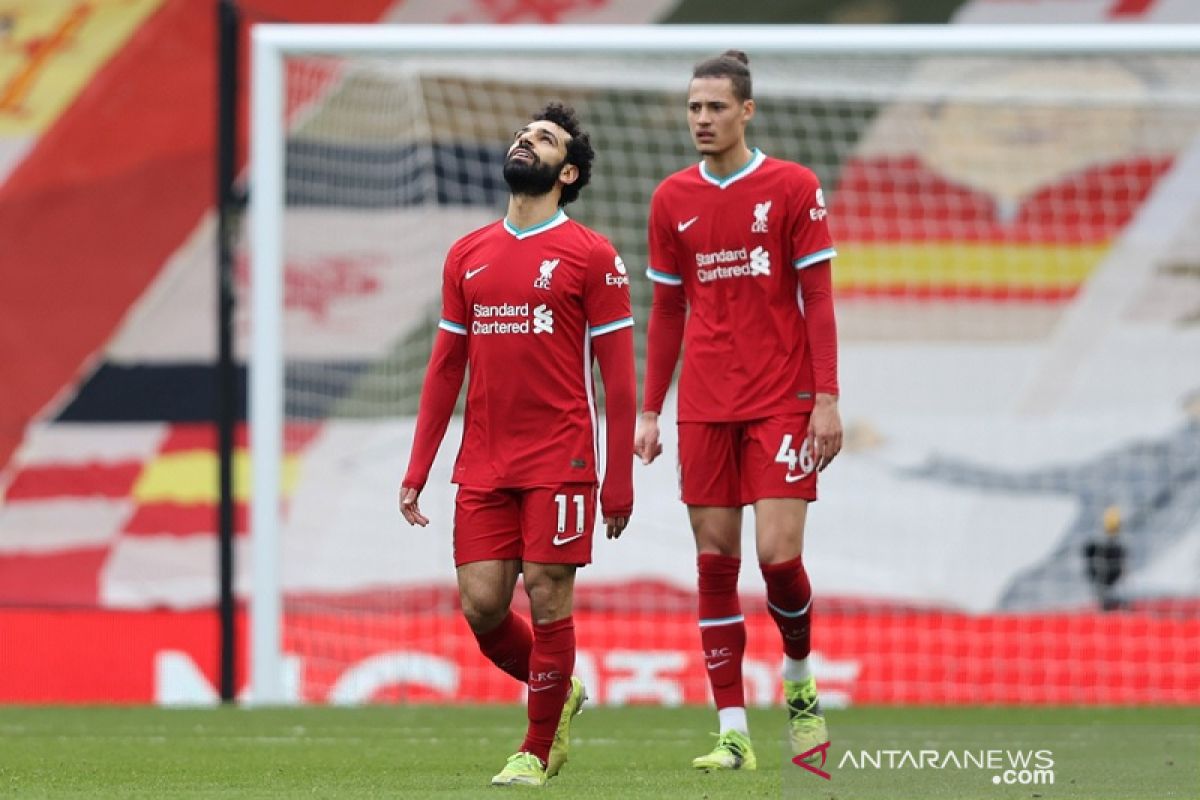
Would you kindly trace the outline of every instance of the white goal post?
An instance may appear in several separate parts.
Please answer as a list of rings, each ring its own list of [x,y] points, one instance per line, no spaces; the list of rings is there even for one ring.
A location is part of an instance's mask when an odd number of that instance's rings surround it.
[[[460,57],[466,61],[495,55],[568,57],[611,55],[615,61],[628,54],[674,54],[694,61],[733,47],[747,51],[753,59],[769,56],[844,57],[1119,56],[1129,58],[1200,55],[1200,25],[940,26],[510,26],[260,25],[253,27],[250,133],[250,237],[251,323],[249,412],[252,464],[250,604],[249,702],[260,705],[293,702],[297,697],[284,653],[282,580],[280,558],[284,486],[285,157],[288,122],[285,59],[301,57]],[[645,84],[684,90],[687,74],[642,75]],[[641,276],[646,265],[630,263],[632,276]],[[1086,281],[1074,303],[1087,303]],[[1174,103],[1193,104],[1195,94],[1186,94]],[[580,78],[604,84],[604,73]],[[676,113],[676,127],[683,129],[682,103]],[[1044,356],[1045,363],[1057,364],[1052,353]],[[454,449],[449,436],[442,449]]]

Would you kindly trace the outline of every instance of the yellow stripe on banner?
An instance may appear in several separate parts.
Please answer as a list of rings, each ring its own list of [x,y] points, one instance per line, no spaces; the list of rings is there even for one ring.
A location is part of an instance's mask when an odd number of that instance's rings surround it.
[[[141,503],[168,502],[187,504],[216,503],[218,499],[218,472],[217,453],[209,451],[191,450],[164,454],[147,463],[136,482],[132,493],[135,500]],[[234,493],[236,502],[248,501],[251,493],[251,463],[248,453],[243,451],[234,454]],[[294,456],[285,456],[281,478],[283,494],[290,497],[299,474],[299,460]]]
[[[79,94],[95,74],[165,0],[0,0],[0,138],[26,137],[44,132]]]
[[[915,294],[953,294],[962,288],[1001,296],[1009,292],[1031,292],[1036,295],[1054,296],[1077,289],[1090,275],[1111,248],[1108,243],[1084,246],[1073,245],[965,243],[961,242],[865,244],[850,242],[837,244],[838,253],[833,270],[835,289],[844,292],[867,291],[892,291],[912,286]]]

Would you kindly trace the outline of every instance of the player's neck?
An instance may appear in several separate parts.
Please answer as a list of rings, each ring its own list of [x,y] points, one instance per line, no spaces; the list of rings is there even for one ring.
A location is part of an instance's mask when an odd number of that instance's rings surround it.
[[[510,195],[506,216],[509,225],[519,230],[524,230],[545,222],[555,216],[558,212],[559,208],[558,204],[559,192],[552,191],[545,195],[535,197],[526,195]]]
[[[722,152],[704,155],[705,168],[710,175],[718,179],[726,178],[745,167],[753,157],[753,153],[744,141]]]

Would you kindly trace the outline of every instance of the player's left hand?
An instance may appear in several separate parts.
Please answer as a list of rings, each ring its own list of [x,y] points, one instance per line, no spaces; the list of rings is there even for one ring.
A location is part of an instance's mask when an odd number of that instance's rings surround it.
[[[809,451],[812,455],[818,471],[822,471],[840,452],[843,442],[843,430],[837,403],[837,396],[818,393],[810,418],[808,436]]]
[[[606,535],[608,539],[614,539],[619,538],[629,522],[629,517],[620,517],[606,516],[604,520],[606,527]]]
[[[639,416],[635,433],[634,454],[639,457],[645,466],[651,463],[664,451],[659,439],[660,435],[659,431],[658,416],[656,412],[646,411]]]
[[[420,511],[418,501],[420,492],[417,488],[401,486],[399,503],[400,510],[404,518],[409,524],[424,527],[428,525],[429,521]]]

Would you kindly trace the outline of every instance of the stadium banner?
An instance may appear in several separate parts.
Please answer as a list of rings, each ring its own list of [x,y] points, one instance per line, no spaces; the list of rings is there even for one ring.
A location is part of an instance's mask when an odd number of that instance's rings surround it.
[[[822,701],[832,707],[860,704],[1184,705],[1200,703],[1200,654],[1186,649],[1200,639],[1200,619],[1195,615],[1152,619],[1130,614],[1049,614],[972,616],[928,611],[818,609],[821,621],[813,658],[822,682]],[[6,609],[0,613],[0,703],[156,703],[166,705],[209,705],[217,702],[218,622],[214,612]],[[333,610],[296,610],[285,634],[293,701],[316,704],[415,703],[517,703],[525,689],[485,660],[457,610],[442,608],[412,613],[391,610],[356,614],[352,621]],[[576,612],[579,651],[575,669],[600,705],[709,703],[694,614],[682,608],[654,614],[630,608]],[[746,701],[759,706],[778,702],[778,636],[767,614],[747,613]],[[904,680],[894,680],[897,664],[903,664]],[[239,615],[239,631],[247,628],[244,613]],[[322,639],[338,637],[336,650]]]

